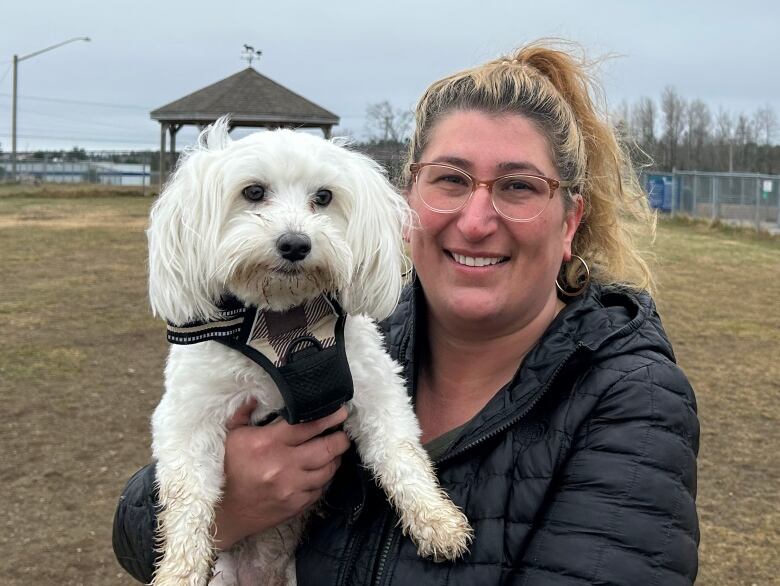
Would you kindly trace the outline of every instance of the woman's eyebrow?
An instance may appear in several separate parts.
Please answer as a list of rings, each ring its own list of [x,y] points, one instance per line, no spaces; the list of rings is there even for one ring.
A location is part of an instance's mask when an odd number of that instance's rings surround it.
[[[452,156],[440,156],[430,162],[437,163],[443,163],[458,167],[467,170],[471,167],[471,163],[464,159],[458,157]]]
[[[500,171],[509,173],[517,171],[531,173],[538,175],[546,175],[540,169],[530,162],[524,161],[508,161],[500,163],[497,167]]]
[[[538,167],[531,163],[526,161],[506,161],[500,163],[496,166],[497,170],[502,173],[521,172],[530,173],[538,175],[545,176],[545,173],[541,171]],[[469,161],[456,156],[445,155],[434,159],[430,162],[437,163],[445,163],[462,169],[468,171],[472,170],[472,163]]]

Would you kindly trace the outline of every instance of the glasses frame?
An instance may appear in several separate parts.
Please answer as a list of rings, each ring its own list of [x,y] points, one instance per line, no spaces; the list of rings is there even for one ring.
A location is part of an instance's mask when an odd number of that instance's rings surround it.
[[[553,197],[556,190],[561,187],[569,188],[574,184],[569,181],[565,181],[549,178],[545,176],[529,173],[509,173],[484,182],[461,168],[445,163],[434,163],[412,163],[409,168],[413,178],[414,186],[424,205],[433,212],[448,214],[460,212],[468,203],[479,186],[485,186],[488,190],[494,210],[507,221],[520,223],[533,221],[545,211]],[[493,184],[509,177],[529,177],[544,180],[549,188],[549,196],[543,208],[533,217],[525,219],[516,219],[508,216],[497,208],[493,194]],[[419,193],[418,179],[420,171],[429,166],[444,167],[463,174],[471,180],[472,188],[468,196],[458,208],[451,210],[444,210],[436,208],[427,203]]]

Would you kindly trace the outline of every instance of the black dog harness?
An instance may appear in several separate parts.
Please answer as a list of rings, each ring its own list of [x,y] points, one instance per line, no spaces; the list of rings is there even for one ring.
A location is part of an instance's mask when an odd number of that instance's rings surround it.
[[[345,314],[337,302],[328,296],[324,295],[283,312],[275,312],[244,305],[235,298],[224,299],[219,305],[220,311],[214,321],[189,323],[182,326],[168,324],[167,339],[174,344],[188,345],[210,340],[218,342],[237,350],[262,367],[274,380],[286,405],[280,414],[291,424],[314,420],[332,413],[353,397],[353,385],[345,350],[344,335]]]

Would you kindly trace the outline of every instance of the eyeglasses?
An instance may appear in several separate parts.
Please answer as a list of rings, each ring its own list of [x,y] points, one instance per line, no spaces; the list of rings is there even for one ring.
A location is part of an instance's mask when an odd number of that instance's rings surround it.
[[[541,215],[559,187],[570,187],[572,182],[557,180],[538,175],[522,174],[508,174],[489,181],[481,181],[465,171],[451,165],[435,163],[412,163],[410,167],[416,191],[424,205],[434,212],[445,213],[455,213],[464,208],[478,186],[485,186],[491,195],[492,204],[497,213],[511,222],[529,222]]]

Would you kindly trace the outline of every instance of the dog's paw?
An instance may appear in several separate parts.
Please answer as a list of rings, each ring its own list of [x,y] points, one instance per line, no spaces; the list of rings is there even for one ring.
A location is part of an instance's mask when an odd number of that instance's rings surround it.
[[[418,552],[422,557],[431,558],[436,562],[459,559],[466,553],[473,539],[473,531],[466,516],[447,498],[443,503],[429,511],[420,511],[407,527],[408,533],[417,546]]]

